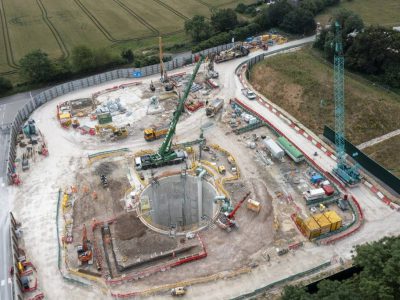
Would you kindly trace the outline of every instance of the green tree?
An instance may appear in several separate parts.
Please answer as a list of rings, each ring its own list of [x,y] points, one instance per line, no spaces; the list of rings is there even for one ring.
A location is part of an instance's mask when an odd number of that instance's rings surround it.
[[[269,15],[269,10],[266,8],[261,11],[261,12],[255,19],[255,23],[259,25],[261,29],[266,30],[270,29],[272,26]]]
[[[27,54],[19,61],[20,67],[20,72],[23,77],[28,80],[35,83],[42,82],[47,82],[53,79],[54,71],[54,66],[51,60],[49,59],[48,54],[39,49],[31,52]]]
[[[12,89],[13,87],[11,81],[3,77],[0,77],[0,94],[2,94]]]
[[[244,3],[240,3],[236,6],[235,10],[236,12],[241,13],[243,14],[246,10],[247,9],[247,5],[244,4]]]
[[[104,68],[110,66],[119,64],[122,60],[120,57],[113,56],[109,50],[105,48],[99,48],[93,51],[94,59],[94,68],[99,69]]]
[[[309,11],[302,8],[296,8],[285,15],[285,16],[282,22],[281,27],[285,30],[291,33],[300,34],[309,34],[315,31],[316,25],[313,14]]]
[[[312,296],[307,293],[304,288],[301,287],[288,285],[289,286],[285,286],[283,295],[281,299],[284,300],[311,300],[312,298]]]
[[[230,30],[235,28],[239,23],[237,17],[237,15],[234,10],[230,9],[219,9],[212,14],[211,19],[211,24],[216,31],[219,32],[226,32]]]
[[[314,45],[317,48],[324,51],[325,55],[328,59],[332,59],[334,54],[334,47],[333,49],[334,42],[334,38],[335,22],[338,21],[342,28],[342,40],[345,53],[350,46],[353,40],[354,39],[350,36],[354,33],[360,32],[363,30],[364,26],[362,19],[358,15],[353,12],[346,10],[342,9],[336,13],[327,32],[322,31],[322,34],[319,35]]]
[[[190,35],[193,42],[199,42],[207,39],[211,36],[212,32],[210,23],[206,20],[204,16],[195,15],[192,19],[185,21],[185,29],[186,33]]]
[[[72,68],[74,72],[86,72],[91,70],[94,69],[96,65],[95,56],[92,50],[86,46],[77,46],[72,49],[71,60]]]
[[[293,9],[292,5],[286,0],[280,0],[282,1],[278,1],[271,5],[269,7],[267,10],[268,14],[268,18],[271,26],[275,26],[279,27],[283,21],[285,16]]]
[[[134,54],[133,51],[130,49],[125,49],[121,51],[121,56],[123,60],[127,63],[131,63],[133,62],[135,57],[134,58]]]
[[[318,292],[312,295],[306,292],[304,289],[296,287],[285,287],[282,299],[287,300],[358,300],[393,300],[400,299],[400,262],[400,237],[386,237],[379,241],[362,245],[356,246],[356,255],[353,263],[361,268],[361,272],[349,279],[341,281],[323,280],[318,285]]]
[[[311,12],[312,12],[313,15],[315,15],[319,12],[319,8],[315,0],[303,0],[300,4],[300,8],[302,8]]]

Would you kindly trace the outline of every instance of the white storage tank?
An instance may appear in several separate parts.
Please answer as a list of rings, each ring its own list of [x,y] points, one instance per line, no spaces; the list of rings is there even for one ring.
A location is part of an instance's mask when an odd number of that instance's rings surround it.
[[[284,157],[285,153],[283,149],[273,140],[270,138],[264,139],[264,144],[266,147],[270,152],[272,156],[273,157],[280,160],[281,159]]]

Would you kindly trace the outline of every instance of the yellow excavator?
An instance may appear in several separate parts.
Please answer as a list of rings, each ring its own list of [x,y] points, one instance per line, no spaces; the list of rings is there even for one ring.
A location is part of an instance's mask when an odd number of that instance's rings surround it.
[[[107,125],[95,125],[96,133],[102,135],[110,131],[112,132],[111,138],[114,139],[123,139],[127,137],[128,135],[128,129],[127,131],[126,127],[116,127],[115,125],[109,124],[105,124]]]

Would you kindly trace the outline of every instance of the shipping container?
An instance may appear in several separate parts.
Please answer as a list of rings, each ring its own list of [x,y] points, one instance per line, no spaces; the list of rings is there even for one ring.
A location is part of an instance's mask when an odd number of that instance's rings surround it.
[[[331,231],[334,231],[339,229],[342,225],[342,218],[334,211],[328,211],[324,212],[325,217],[331,222]]]
[[[316,184],[322,181],[323,179],[323,177],[319,174],[318,173],[312,176],[311,177],[311,182],[314,184]]]
[[[266,147],[270,152],[272,156],[273,157],[277,159],[281,159],[284,157],[285,153],[283,149],[273,140],[269,138],[270,139],[265,139],[263,142]]]
[[[322,188],[325,192],[326,195],[329,196],[333,195],[335,191],[333,187],[330,185],[326,185],[322,186]]]
[[[330,181],[329,180],[326,180],[322,181],[320,185],[322,186],[326,185],[330,185]]]
[[[322,188],[317,188],[319,189],[315,189],[309,190],[303,193],[303,195],[306,201],[309,201],[317,199],[322,198],[325,196],[325,190]]]
[[[302,222],[302,226],[301,226],[307,238],[312,239],[318,237],[321,233],[320,227],[313,217],[310,217],[308,218]]]
[[[324,214],[317,214],[313,216],[314,220],[317,222],[320,227],[321,231],[321,234],[323,234],[327,233],[331,231],[331,223],[328,219]]]
[[[106,123],[111,123],[112,121],[112,117],[110,113],[108,112],[104,112],[106,113],[101,113],[97,114],[98,123],[101,125],[108,124]]]
[[[277,139],[277,142],[285,151],[295,162],[299,162],[305,159],[302,153],[285,138],[285,137],[282,136]]]

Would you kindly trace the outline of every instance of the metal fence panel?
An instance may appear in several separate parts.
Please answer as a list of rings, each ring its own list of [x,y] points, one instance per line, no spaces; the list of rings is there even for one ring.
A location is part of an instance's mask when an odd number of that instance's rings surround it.
[[[395,191],[400,194],[400,178],[397,177],[382,166],[369,157],[355,146],[347,140],[345,138],[345,143],[346,153],[349,155],[365,169],[383,182],[388,186]],[[325,125],[323,135],[330,141],[334,144],[335,138],[335,133],[332,129]],[[352,154],[357,152],[359,154],[356,156],[352,156]]]

